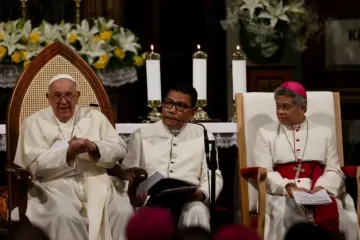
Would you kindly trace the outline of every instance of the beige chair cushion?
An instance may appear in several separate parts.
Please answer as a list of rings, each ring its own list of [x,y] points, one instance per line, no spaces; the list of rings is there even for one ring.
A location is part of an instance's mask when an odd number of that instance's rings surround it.
[[[248,168],[254,166],[254,162],[252,158],[253,148],[255,142],[256,132],[257,130],[267,124],[277,120],[276,113],[276,106],[273,93],[261,93],[258,92],[254,93],[244,93],[243,96],[244,122],[246,141],[247,164]],[[325,125],[333,128],[335,134],[335,119],[334,100],[332,92],[307,92],[308,102],[308,107],[306,115],[309,120],[319,124]],[[258,200],[256,185],[254,181],[251,181],[249,185],[249,207],[250,211],[257,211],[257,198]]]
[[[46,94],[48,91],[48,83],[51,78],[58,74],[68,74],[72,76],[75,80],[77,85],[77,90],[80,91],[81,95],[79,99],[79,105],[82,107],[89,107],[89,104],[92,103],[99,104],[99,103],[93,90],[89,83],[77,68],[73,64],[63,57],[59,55],[57,55],[48,62],[38,73],[32,81],[24,97],[21,109],[19,125],[20,129],[24,119],[35,112],[50,106],[46,98]],[[101,108],[93,108],[99,110]]]

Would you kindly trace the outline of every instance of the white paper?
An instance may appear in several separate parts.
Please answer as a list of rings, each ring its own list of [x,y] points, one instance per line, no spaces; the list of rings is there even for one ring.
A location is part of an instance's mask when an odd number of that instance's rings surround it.
[[[144,181],[141,183],[137,189],[137,195],[147,193],[149,189],[153,186],[158,182],[164,178],[164,176],[158,172],[155,172],[154,174],[149,177]]]
[[[323,189],[313,194],[299,191],[294,191],[292,192],[296,203],[302,205],[326,205],[332,203],[332,202],[328,194],[325,189]]]
[[[50,150],[57,151],[65,148],[69,146],[68,141],[62,140],[64,141],[56,141],[50,148]]]
[[[160,60],[146,60],[146,64],[147,84],[147,90],[148,100],[161,100],[161,81],[160,64]]]
[[[207,99],[207,60],[205,59],[193,59],[193,86],[197,91],[198,95],[198,99],[205,100]]]
[[[246,64],[246,60],[233,60],[232,63],[232,74],[233,82],[232,80],[233,86],[233,99],[235,99],[235,94],[238,93],[246,93],[247,91],[247,83]]]

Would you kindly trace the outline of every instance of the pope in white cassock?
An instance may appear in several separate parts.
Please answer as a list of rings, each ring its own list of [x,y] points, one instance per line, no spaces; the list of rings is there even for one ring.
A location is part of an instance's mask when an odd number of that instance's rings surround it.
[[[197,226],[210,230],[210,217],[207,205],[210,196],[209,193],[210,182],[207,165],[204,152],[204,137],[202,127],[194,124],[187,124],[183,122],[191,120],[195,112],[195,106],[197,99],[197,92],[193,87],[180,83],[176,83],[169,91],[162,105],[162,120],[138,130],[132,134],[132,138],[128,144],[128,152],[122,163],[128,167],[140,167],[146,170],[149,176],[157,172],[168,178],[178,179],[198,186],[198,190],[195,191],[194,195],[187,199],[186,203],[182,206],[179,221],[179,227],[184,227]],[[223,182],[221,173],[218,169],[216,172],[216,198],[218,197],[222,189]],[[144,204],[146,197],[146,193],[138,196],[140,205]],[[209,138],[213,138],[212,134],[209,134]]]
[[[286,232],[293,225],[300,222],[311,222],[330,232],[343,232],[347,240],[354,240],[359,239],[359,230],[356,212],[352,198],[344,192],[344,183],[345,177],[341,169],[337,153],[336,142],[332,129],[326,126],[317,124],[306,119],[305,115],[307,107],[307,97],[305,89],[298,82],[285,82],[275,92],[276,110],[278,121],[260,128],[257,133],[253,156],[256,166],[266,168],[268,172],[266,181],[267,189],[267,203],[264,235],[266,240],[276,240],[283,239]],[[333,203],[328,205],[304,207],[296,204],[293,198],[292,191],[302,191],[314,193],[322,189],[326,190],[331,197]]]
[[[123,187],[121,180],[109,176],[106,169],[112,167],[126,155],[126,145],[108,120],[101,112],[86,108],[80,108],[77,104],[80,94],[77,90],[75,81],[70,75],[60,74],[51,79],[47,96],[50,106],[33,114],[24,120],[20,134],[14,163],[32,172],[39,180],[32,189],[29,189],[28,204],[26,215],[31,223],[44,229],[51,239],[58,240],[118,240],[125,239],[124,229],[130,216],[133,212],[127,193],[122,191]]]

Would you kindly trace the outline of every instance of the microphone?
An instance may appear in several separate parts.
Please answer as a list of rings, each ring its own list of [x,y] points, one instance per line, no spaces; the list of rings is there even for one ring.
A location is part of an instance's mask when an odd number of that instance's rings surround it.
[[[93,103],[90,103],[89,106],[92,107],[97,107],[109,109],[117,109],[115,107],[107,106],[105,106]]]

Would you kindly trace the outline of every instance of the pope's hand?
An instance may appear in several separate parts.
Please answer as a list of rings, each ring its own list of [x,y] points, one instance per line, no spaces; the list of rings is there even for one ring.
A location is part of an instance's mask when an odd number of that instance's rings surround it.
[[[85,138],[84,143],[88,152],[97,152],[99,151],[97,145],[93,142],[88,139],[86,139]]]
[[[98,152],[98,148],[96,144],[88,139],[78,138],[77,139],[75,135],[69,142],[69,152],[71,153],[75,153],[76,155],[87,152]]]
[[[294,184],[289,184],[286,186],[286,190],[289,196],[289,197],[293,198],[293,192],[296,191],[309,192],[309,190],[305,188],[299,187],[298,187]]]
[[[85,139],[73,137],[69,142],[68,153],[77,155],[83,153],[87,152],[87,142],[86,144]]]

